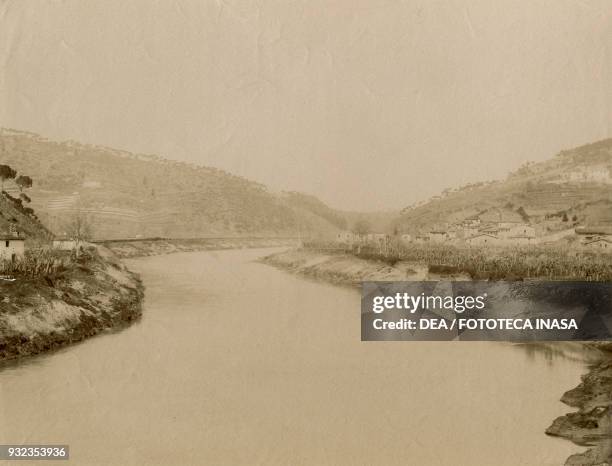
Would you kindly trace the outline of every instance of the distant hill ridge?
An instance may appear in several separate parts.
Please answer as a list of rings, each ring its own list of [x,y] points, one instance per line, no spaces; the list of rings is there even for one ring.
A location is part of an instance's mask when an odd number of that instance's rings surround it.
[[[395,223],[397,228],[403,231],[418,232],[434,228],[447,227],[470,217],[501,209],[509,210],[518,214],[527,222],[539,225],[544,229],[551,231],[567,228],[568,224],[580,226],[597,225],[612,225],[612,138],[563,151],[547,161],[525,164],[502,181],[474,183],[458,188],[445,190],[442,194],[403,209]]]
[[[32,199],[32,206],[43,222],[56,233],[60,233],[67,214],[76,211],[82,211],[90,216],[97,237],[106,239],[161,236],[174,238],[212,236],[244,236],[329,235],[346,226],[343,217],[314,197],[296,193],[276,194],[269,192],[264,185],[214,168],[165,159],[156,155],[134,154],[126,151],[71,141],[56,142],[33,133],[10,129],[0,129],[0,163],[8,164],[20,172],[27,172],[34,180],[34,185],[29,192]]]

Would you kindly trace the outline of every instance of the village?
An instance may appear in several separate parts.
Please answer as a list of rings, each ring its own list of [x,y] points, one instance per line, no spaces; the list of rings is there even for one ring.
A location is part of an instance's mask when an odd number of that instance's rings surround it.
[[[533,224],[524,220],[518,213],[509,210],[497,209],[495,211],[469,217],[457,223],[415,233],[397,231],[392,234],[381,232],[369,232],[343,231],[336,234],[335,243],[350,246],[361,245],[374,245],[383,246],[395,240],[405,245],[412,244],[449,245],[473,247],[506,247],[566,244],[578,249],[612,253],[612,228],[604,226],[559,225],[553,230],[540,224]]]

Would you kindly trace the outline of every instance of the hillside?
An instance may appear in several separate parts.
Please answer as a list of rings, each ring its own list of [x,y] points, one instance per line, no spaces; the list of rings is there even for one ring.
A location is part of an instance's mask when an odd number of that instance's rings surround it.
[[[494,215],[501,210],[505,213],[513,212],[524,220],[550,230],[560,229],[563,225],[594,227],[612,227],[612,138],[563,152],[544,162],[527,164],[508,176],[505,180],[473,184],[449,190],[429,200],[403,209],[396,223],[401,231],[416,232],[446,226],[473,216]]]
[[[136,154],[104,147],[82,144],[73,141],[55,142],[31,133],[0,128],[0,162],[26,173],[34,179],[34,185],[29,192],[34,209],[45,224],[56,233],[61,233],[67,217],[75,211],[84,212],[91,220],[95,237],[101,238],[152,237],[156,236],[178,238],[209,236],[278,236],[331,234],[342,226],[342,219],[317,199],[295,193],[279,195],[270,192],[261,184],[238,177],[217,169],[168,160],[158,156]]]
[[[12,197],[2,195],[0,198],[0,233],[8,233],[12,231],[17,231],[25,237],[27,243],[50,240],[52,236],[51,232],[39,221],[35,213],[22,205],[21,201]]]

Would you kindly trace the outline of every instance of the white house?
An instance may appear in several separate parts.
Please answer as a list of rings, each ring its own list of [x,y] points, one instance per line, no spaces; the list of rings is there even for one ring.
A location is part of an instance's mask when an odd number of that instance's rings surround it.
[[[428,243],[430,239],[429,235],[426,235],[420,234],[415,236],[415,242],[418,243]]]
[[[437,230],[434,231],[430,231],[429,234],[429,238],[431,242],[437,243],[441,243],[447,240],[447,231]]]
[[[367,241],[374,242],[381,244],[388,240],[389,236],[387,234],[383,233],[370,233],[366,235]]]
[[[23,258],[25,254],[25,240],[23,237],[13,233],[6,234],[0,234],[0,260],[7,260],[14,261],[18,259]]]
[[[353,232],[344,231],[342,232],[337,233],[336,237],[336,241],[340,243],[349,243],[349,244],[355,241],[356,240],[356,236]]]

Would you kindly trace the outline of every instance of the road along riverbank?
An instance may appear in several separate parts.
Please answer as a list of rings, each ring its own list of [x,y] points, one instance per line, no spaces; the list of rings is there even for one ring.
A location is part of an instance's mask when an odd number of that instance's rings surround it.
[[[295,246],[298,241],[294,238],[257,238],[237,237],[235,238],[204,238],[182,239],[155,239],[133,240],[116,240],[99,243],[112,250],[119,258],[134,258],[182,252],[190,252],[216,250],[260,248],[288,246]]]

